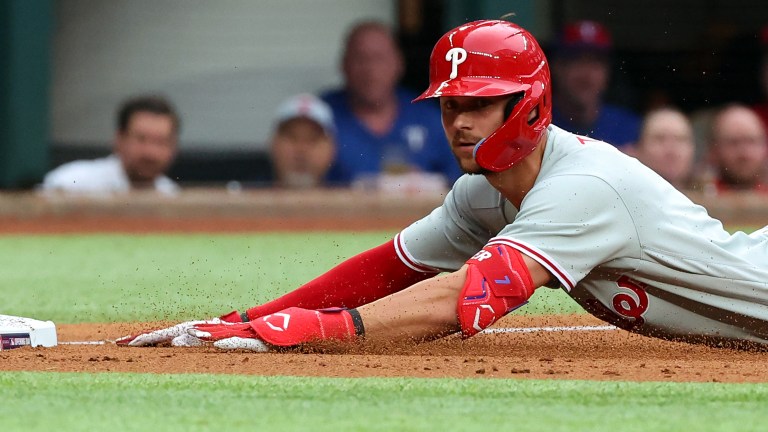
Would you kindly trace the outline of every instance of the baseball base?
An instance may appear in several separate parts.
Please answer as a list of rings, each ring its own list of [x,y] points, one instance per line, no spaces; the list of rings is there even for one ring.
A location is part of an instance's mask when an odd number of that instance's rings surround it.
[[[39,346],[46,347],[52,347],[57,345],[57,337],[55,325],[52,321],[41,321],[29,318],[6,315],[0,315],[0,351],[27,346],[35,347]]]

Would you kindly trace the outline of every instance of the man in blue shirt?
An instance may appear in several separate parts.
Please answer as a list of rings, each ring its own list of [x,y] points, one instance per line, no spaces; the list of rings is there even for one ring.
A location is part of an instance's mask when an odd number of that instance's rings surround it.
[[[641,121],[640,117],[624,108],[604,103],[603,98],[610,76],[610,66],[611,36],[605,27],[598,23],[590,21],[582,21],[566,25],[555,42],[552,66],[554,107],[553,112],[553,123],[575,133],[611,143],[623,150],[636,143],[639,136]]]
[[[337,157],[327,179],[330,184],[348,185],[356,181],[370,181],[383,174],[395,175],[412,173],[439,174],[444,177],[446,190],[461,174],[443,132],[439,108],[432,104],[410,104],[415,95],[397,86],[404,69],[403,58],[389,27],[379,22],[366,21],[354,26],[347,35],[341,68],[345,79],[344,88],[327,92],[321,97],[332,107],[337,133]]]

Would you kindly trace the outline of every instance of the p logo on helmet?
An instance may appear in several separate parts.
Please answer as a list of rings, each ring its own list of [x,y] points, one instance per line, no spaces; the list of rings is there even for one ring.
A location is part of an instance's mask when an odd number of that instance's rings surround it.
[[[458,75],[458,65],[462,63],[466,60],[467,56],[467,52],[462,48],[456,47],[448,50],[445,57],[445,61],[449,61],[452,63],[452,67],[451,72],[449,76],[450,79],[455,79]]]

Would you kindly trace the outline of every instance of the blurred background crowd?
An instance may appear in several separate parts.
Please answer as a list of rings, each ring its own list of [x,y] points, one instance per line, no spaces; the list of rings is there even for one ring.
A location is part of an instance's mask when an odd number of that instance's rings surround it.
[[[1,0],[0,9],[0,190],[30,189],[53,193],[118,193],[150,188],[168,196],[194,187],[249,188],[345,188],[402,191],[445,191],[460,174],[443,134],[439,111],[434,101],[410,104],[428,82],[429,55],[434,42],[447,30],[467,20],[499,18],[513,12],[511,20],[531,30],[548,53],[553,77],[554,123],[564,129],[608,142],[644,163],[679,188],[715,195],[737,190],[768,194],[768,3],[761,0],[650,0],[639,2],[596,0],[327,0],[323,1],[177,0]]]

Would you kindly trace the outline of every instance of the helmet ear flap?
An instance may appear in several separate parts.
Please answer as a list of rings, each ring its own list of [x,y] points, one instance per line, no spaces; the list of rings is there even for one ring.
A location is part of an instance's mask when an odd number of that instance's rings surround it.
[[[477,163],[483,168],[493,172],[499,172],[507,169],[532,152],[536,148],[544,130],[551,121],[551,111],[547,105],[549,95],[548,91],[538,92],[529,90],[523,92],[515,93],[504,106],[505,121],[499,128],[477,144],[474,151],[474,157]]]

